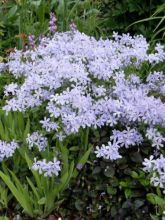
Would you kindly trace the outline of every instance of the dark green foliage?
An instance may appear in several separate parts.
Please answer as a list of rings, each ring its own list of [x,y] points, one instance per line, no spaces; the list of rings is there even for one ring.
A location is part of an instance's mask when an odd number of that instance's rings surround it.
[[[149,182],[146,178],[144,172],[140,171],[136,173],[138,177],[134,177],[132,168],[135,164],[128,160],[127,161],[123,160],[120,164],[116,163],[112,163],[105,161],[96,161],[92,166],[86,165],[81,174],[72,187],[68,193],[66,201],[62,205],[61,209],[65,212],[68,208],[67,212],[69,216],[72,210],[74,210],[73,214],[79,218],[77,219],[85,219],[89,218],[94,219],[112,219],[116,220],[133,219],[142,219],[143,217],[146,219],[150,219],[150,213],[154,212],[154,206],[146,200],[147,191],[151,190]],[[126,165],[126,162],[129,162],[129,165]]]
[[[131,148],[129,152],[122,149],[123,158],[115,162],[111,162],[103,160],[97,159],[93,153],[89,157],[89,153],[94,150],[96,145],[100,145],[109,141],[110,131],[105,128],[101,131],[97,130],[80,131],[80,135],[72,137],[65,143],[67,148],[59,146],[63,163],[63,176],[70,169],[70,174],[68,178],[68,183],[73,176],[69,189],[56,196],[58,205],[50,203],[50,210],[58,211],[64,219],[76,219],[125,220],[158,219],[165,208],[165,201],[161,191],[152,187],[146,175],[142,170],[142,160],[151,153],[151,147],[147,145],[140,148],[136,147]],[[0,62],[8,53],[5,51],[12,47],[24,48],[27,43],[27,35],[33,34],[37,37],[41,34],[47,34],[49,17],[50,10],[56,13],[57,19],[58,31],[65,31],[69,29],[69,25],[72,20],[75,22],[79,30],[95,37],[110,37],[113,31],[117,31],[121,33],[126,32],[133,34],[142,34],[150,40],[154,37],[153,31],[157,31],[155,36],[162,39],[164,30],[164,0],[90,0],[15,0],[7,0],[6,3],[0,2]],[[32,212],[27,209],[26,204],[21,204],[22,199],[22,193],[17,197],[17,189],[16,178],[18,178],[22,185],[22,191],[28,194],[30,192],[32,200],[31,204],[42,209],[32,215],[43,215],[42,206],[47,203],[44,189],[37,187],[34,176],[30,173],[24,153],[25,147],[23,143],[18,155],[13,158],[13,163],[7,163],[8,167],[17,175],[14,182],[10,182],[6,177],[8,172],[3,163],[1,165],[1,169],[5,174],[0,173],[10,186],[15,192],[15,196],[20,204],[17,203],[10,192],[0,180],[0,209],[3,214],[10,209],[16,213],[22,213],[21,205],[25,209],[27,213]],[[26,138],[28,133],[42,128],[38,121],[43,118],[44,106],[27,112],[25,117],[20,113],[12,113],[7,116],[0,109],[0,139],[7,140],[15,139],[19,141]],[[13,81],[12,77],[9,73],[5,73],[0,76],[0,108],[4,105],[5,98],[3,91],[5,85]],[[128,69],[128,75],[133,72],[145,80],[151,67],[144,65],[140,73],[132,69]],[[51,134],[48,138],[53,150],[56,143],[55,135]],[[38,200],[35,200],[35,191],[41,193]],[[75,161],[75,167],[68,164],[68,161]],[[159,16],[159,19],[151,19],[155,16]],[[51,157],[49,152],[46,152],[48,158]],[[152,71],[157,68],[156,64]],[[46,180],[41,180],[47,184]]]
[[[156,205],[160,207],[164,206],[165,201],[160,191],[151,186],[147,176],[142,169],[141,161],[151,153],[150,145],[144,145],[142,148],[134,147],[128,151],[124,149],[122,151],[123,158],[117,161],[112,161],[96,159],[95,155],[91,154],[88,165],[87,163],[80,172],[77,179],[73,181],[70,188],[65,194],[65,199],[60,208],[60,212],[63,213],[64,219],[79,219],[84,220],[88,219],[115,220],[139,220],[143,219],[150,220],[152,215],[153,216],[157,213],[158,216]],[[104,130],[98,132],[90,132],[90,136],[95,138],[89,140],[95,145],[106,142],[109,131]]]
[[[151,0],[120,0],[122,1],[116,0],[104,0],[101,5],[102,17],[104,19],[103,26],[105,30],[105,32],[111,34],[112,31],[117,31],[121,33],[125,32],[129,32],[132,34],[142,34],[149,39],[151,39],[153,34],[153,31],[156,26],[157,22],[156,20],[151,20],[147,23],[138,23],[133,25],[128,28],[128,26],[137,21],[141,19],[147,18],[149,17],[156,11],[157,7],[164,3],[164,1],[162,0],[155,1]]]

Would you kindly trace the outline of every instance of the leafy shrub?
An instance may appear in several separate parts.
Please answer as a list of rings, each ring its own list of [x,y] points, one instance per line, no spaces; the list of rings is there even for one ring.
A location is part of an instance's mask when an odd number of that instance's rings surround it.
[[[33,37],[29,48],[25,51],[15,50],[10,56],[7,63],[1,65],[1,71],[9,71],[15,79],[13,83],[5,86],[4,95],[6,100],[3,108],[8,114],[9,119],[3,119],[5,122],[0,130],[1,137],[4,141],[0,142],[3,153],[0,157],[4,164],[0,173],[1,177],[26,213],[32,217],[41,216],[47,216],[54,209],[60,208],[54,202],[65,204],[66,198],[62,195],[67,195],[69,183],[76,181],[79,176],[82,182],[84,169],[90,153],[92,150],[91,159],[93,169],[86,170],[84,182],[88,181],[87,172],[92,173],[89,177],[95,179],[94,174],[102,171],[105,176],[112,179],[104,181],[112,181],[116,179],[116,186],[112,187],[110,183],[100,188],[105,177],[101,177],[100,182],[96,187],[86,183],[87,187],[91,187],[99,193],[104,192],[115,200],[111,204],[105,199],[99,207],[94,198],[94,205],[89,202],[83,203],[98,208],[103,207],[103,215],[116,219],[118,214],[122,218],[131,219],[127,211],[131,207],[133,218],[141,219],[141,213],[144,208],[147,219],[150,212],[147,201],[144,199],[146,192],[149,200],[155,205],[151,198],[152,194],[147,194],[150,189],[149,180],[145,180],[145,175],[142,169],[142,161],[147,166],[149,156],[154,155],[155,159],[164,154],[163,148],[165,139],[163,135],[165,107],[163,102],[164,92],[164,73],[160,72],[165,56],[164,48],[159,43],[152,49],[143,36],[132,37],[128,34],[119,35],[114,32],[112,40],[104,39],[97,40],[77,31],[73,25],[71,31],[42,37],[38,46],[34,40],[32,44]],[[162,191],[164,187],[164,170],[160,167],[161,173],[153,174],[151,169],[151,184],[159,178],[160,193],[158,197],[164,201]],[[118,173],[122,166],[130,167],[126,164],[134,164],[135,169],[127,169],[122,176]],[[83,207],[81,199],[76,202],[71,202],[70,207],[74,204],[77,210]],[[100,215],[99,211],[82,213],[81,216],[89,214],[96,217]],[[113,206],[120,197],[113,196],[117,193],[122,195],[117,207]],[[142,195],[135,191],[138,186],[143,189]],[[30,167],[34,177],[29,176],[28,171]],[[162,204],[159,213],[162,216],[164,204]],[[50,197],[51,208],[46,207]],[[12,159],[14,167],[9,167]],[[101,130],[107,134],[101,136]],[[146,142],[151,147],[145,148]],[[19,114],[13,118],[11,114]],[[141,212],[136,210],[142,206]],[[99,165],[93,164],[94,159]],[[54,194],[53,187],[58,191]],[[110,215],[104,214],[110,210]],[[5,167],[8,164],[10,171]],[[41,183],[45,188],[39,187]],[[14,110],[17,113],[9,113]],[[21,164],[24,170],[20,170]],[[73,189],[72,195],[76,195]],[[9,124],[9,120],[14,122]],[[21,136],[19,132],[24,132]],[[124,178],[124,174],[129,175]],[[132,186],[135,182],[136,187]],[[23,194],[27,195],[24,199]]]
[[[163,0],[157,1],[148,1],[140,0],[136,1],[132,0],[120,0],[122,1],[114,0],[103,0],[101,6],[101,16],[104,20],[103,25],[104,28],[106,33],[111,33],[113,30],[118,31],[121,33],[128,31],[133,34],[142,34],[149,39],[151,39],[153,35],[153,31],[158,23],[155,19],[151,20],[147,23],[136,23],[132,26],[129,26],[133,23],[142,19],[145,19],[151,16],[159,7],[161,8],[164,2]]]

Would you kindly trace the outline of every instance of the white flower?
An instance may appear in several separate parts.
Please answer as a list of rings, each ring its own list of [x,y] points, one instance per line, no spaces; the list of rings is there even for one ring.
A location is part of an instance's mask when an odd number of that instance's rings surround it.
[[[37,132],[34,132],[30,135],[29,133],[28,136],[26,139],[26,140],[28,144],[30,150],[33,146],[37,146],[39,150],[40,151],[44,151],[48,144],[47,139],[47,138]]]
[[[59,162],[55,157],[53,160],[53,161],[46,162],[46,160],[45,159],[41,160],[39,160],[37,161],[35,157],[34,162],[32,166],[32,169],[36,171],[39,171],[39,174],[44,174],[44,176],[52,177],[53,175],[57,176],[59,175],[59,171],[61,170],[60,164],[60,160]]]
[[[119,143],[113,142],[115,143],[108,142],[108,144],[106,147],[104,144],[99,148],[97,145],[95,153],[97,158],[98,156],[99,158],[102,157],[106,159],[115,160],[119,159],[120,157],[121,159],[121,156],[118,151],[118,149],[121,147],[117,144]]]
[[[149,159],[145,158],[143,164],[145,168],[142,169],[145,171],[151,172],[150,171],[152,170],[154,163],[153,159],[154,157],[152,154]]]
[[[0,139],[0,161],[2,161],[6,158],[8,158],[12,156],[13,156],[13,155],[15,151],[18,147],[18,144],[14,141],[10,142],[2,141]]]

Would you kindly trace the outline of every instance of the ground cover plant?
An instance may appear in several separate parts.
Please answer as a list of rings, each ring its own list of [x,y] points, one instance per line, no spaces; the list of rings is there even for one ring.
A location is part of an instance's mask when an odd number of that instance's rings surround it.
[[[111,39],[101,39],[97,40],[82,33],[77,30],[75,24],[71,24],[69,32],[56,32],[57,27],[55,15],[51,12],[51,20],[49,24],[49,35],[37,39],[33,36],[29,35],[29,46],[23,50],[15,50],[10,55],[7,62],[0,64],[2,76],[7,73],[12,75],[11,82],[4,87],[1,117],[0,131],[1,141],[1,170],[0,175],[2,183],[2,209],[6,208],[12,204],[14,213],[21,211],[31,218],[44,218],[48,216],[54,211],[56,216],[60,216],[65,219],[75,218],[130,219],[139,219],[145,215],[147,220],[160,218],[163,214],[165,204],[164,195],[165,174],[164,169],[164,117],[165,113],[164,94],[164,82],[165,78],[162,72],[165,58],[165,54],[163,46],[157,43],[155,47],[150,47],[145,38],[139,35],[133,37],[128,34],[119,35],[115,32]],[[87,195],[88,200],[82,204],[81,195],[82,191]],[[91,182],[97,181],[96,188]],[[130,169],[131,165],[135,166],[134,170]],[[82,212],[81,206],[87,211]],[[96,174],[102,178],[96,179]],[[72,212],[76,208],[79,212]],[[100,198],[97,203],[98,194]],[[127,213],[131,210],[131,215]],[[139,194],[139,188],[142,194]],[[118,205],[114,205],[117,201]]]
[[[142,14],[138,19],[148,16],[156,11],[150,19],[151,23],[145,28],[136,24],[129,26],[130,33],[141,32],[150,39],[152,30],[158,31],[158,36],[163,38],[163,28],[163,4],[156,9],[155,3],[159,5],[163,2],[154,3],[150,0],[150,8],[145,7],[145,2],[126,1],[124,2],[110,1],[112,7],[108,8],[108,1],[14,1],[3,1],[0,8],[2,17],[0,25],[1,50],[0,65],[0,206],[0,219],[102,219],[126,220],[139,219],[163,219],[165,214],[165,194],[164,123],[165,108],[164,99],[164,83],[165,53],[163,45],[153,42],[149,43],[142,35],[119,34],[111,31],[115,29],[122,33],[133,20],[125,17],[122,25],[117,19],[124,13],[130,14],[134,13],[134,22],[137,18],[137,13]],[[153,18],[158,12],[160,16],[160,24]],[[11,48],[4,53],[5,49],[15,46],[20,49]]]

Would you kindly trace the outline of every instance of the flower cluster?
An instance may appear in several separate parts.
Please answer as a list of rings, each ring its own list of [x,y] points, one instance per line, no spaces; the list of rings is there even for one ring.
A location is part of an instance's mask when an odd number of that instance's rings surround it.
[[[10,84],[5,86],[5,90],[4,94],[5,96],[16,95],[16,93],[18,86],[16,83],[12,83]]]
[[[35,36],[31,34],[28,36],[28,39],[30,48],[34,48],[35,46]]]
[[[100,149],[98,145],[96,148],[96,150],[95,152],[97,157],[102,157],[106,159],[115,160],[121,158],[121,155],[120,155],[118,150],[122,147],[128,148],[130,146],[141,144],[143,140],[142,135],[135,129],[126,128],[128,129],[126,130],[121,131],[117,130],[113,130],[112,132],[113,134],[114,135],[110,136],[110,143],[109,141],[107,146],[106,146],[103,144]],[[113,142],[113,143],[111,142],[112,140]]]
[[[79,128],[85,128],[89,127],[96,128],[107,126],[112,129],[112,134],[108,143],[97,148],[96,153],[97,157],[102,157],[113,160],[120,158],[121,156],[118,151],[122,146],[126,148],[141,144],[146,137],[151,142],[152,146],[157,148],[161,147],[164,141],[164,137],[157,129],[158,126],[165,127],[165,106],[158,94],[164,94],[165,90],[165,78],[162,72],[149,72],[146,81],[142,80],[137,74],[145,63],[153,66],[164,61],[165,57],[164,49],[159,43],[155,47],[154,52],[149,53],[149,45],[144,37],[140,35],[133,37],[128,34],[119,35],[115,32],[111,39],[97,40],[75,30],[70,32],[60,33],[56,32],[51,38],[47,37],[43,37],[39,45],[33,50],[21,51],[17,50],[10,55],[8,63],[6,65],[11,73],[17,78],[21,77],[24,78],[24,83],[15,85],[11,84],[5,87],[5,95],[11,93],[12,97],[6,101],[6,105],[2,108],[7,111],[25,111],[30,108],[44,106],[45,108],[45,117],[40,122],[47,132],[55,131],[57,136],[61,140],[67,136],[79,132]],[[40,143],[30,137],[30,142],[38,146]],[[52,13],[52,27],[55,21]],[[118,124],[122,129],[116,130]],[[141,124],[143,127],[143,134],[140,128]]]
[[[104,157],[105,159],[116,160],[121,158],[121,156],[118,151],[118,149],[121,147],[117,144],[119,143],[113,142],[115,143],[108,142],[108,145],[106,146],[103,144],[100,149],[98,145],[96,148],[96,152],[95,150],[96,156],[96,157],[101,158],[99,157]]]
[[[76,31],[77,29],[77,28],[76,24],[72,21],[70,25],[70,30],[72,31]]]
[[[29,148],[30,149],[35,146],[37,146],[39,150],[40,151],[44,151],[48,144],[47,140],[48,139],[37,132],[34,132],[30,135],[29,133],[28,136],[26,139],[26,140],[28,144]]]
[[[127,130],[120,131],[116,130],[112,130],[113,134],[110,138],[112,140],[113,140],[122,146],[125,146],[123,147],[128,148],[130,146],[134,146],[142,143],[143,139],[142,135],[135,129],[133,128],[134,129],[127,128]]]
[[[146,130],[146,137],[150,140],[152,141],[152,146],[157,148],[158,150],[159,148],[164,146],[163,143],[164,141],[165,143],[165,139],[156,128],[150,128]]]
[[[146,158],[143,163],[144,167],[144,171],[151,173],[152,176],[150,180],[152,184],[156,187],[159,186],[161,188],[165,188],[165,157],[162,155],[160,155],[160,158],[154,159],[153,155],[152,157],[151,155],[149,159]]]
[[[12,157],[14,153],[17,148],[18,148],[18,144],[14,141],[13,141],[9,143],[5,141],[0,141],[0,162],[7,158],[11,157],[11,155]]]
[[[59,171],[61,170],[60,165],[60,161],[59,161],[55,158],[53,159],[53,163],[52,161],[46,162],[46,160],[45,159],[41,160],[39,160],[37,161],[35,157],[34,162],[32,168],[33,170],[38,171],[39,171],[40,174],[44,174],[44,176],[46,176],[50,177],[54,175],[57,176],[59,175]]]
[[[56,32],[57,28],[56,22],[57,20],[54,13],[52,12],[51,11],[50,16],[49,27],[49,31],[53,34]]]

